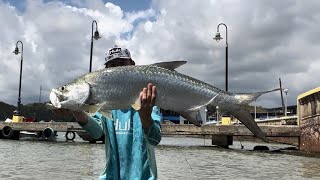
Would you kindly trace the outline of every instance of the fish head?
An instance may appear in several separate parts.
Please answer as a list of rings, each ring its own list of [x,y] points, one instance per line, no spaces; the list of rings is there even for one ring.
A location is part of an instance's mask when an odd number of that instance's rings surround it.
[[[76,83],[72,83],[65,85],[61,87],[52,89],[51,93],[50,94],[50,100],[53,106],[57,108],[62,108],[74,110],[80,110],[82,106],[84,106],[90,95],[90,86],[88,83],[84,82],[78,82]]]

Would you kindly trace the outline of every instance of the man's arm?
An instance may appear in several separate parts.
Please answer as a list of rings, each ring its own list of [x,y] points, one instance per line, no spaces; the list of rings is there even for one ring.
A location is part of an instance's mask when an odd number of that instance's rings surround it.
[[[161,124],[162,116],[160,115],[160,111],[158,107],[154,105],[153,110],[151,115],[153,123],[146,129],[144,129],[145,135],[146,139],[147,137],[147,142],[155,146],[159,144],[161,140]]]
[[[162,117],[160,115],[159,108],[155,106],[156,95],[157,91],[156,86],[154,86],[150,83],[149,83],[147,88],[143,88],[142,92],[140,93],[141,105],[141,109],[138,111],[145,134],[147,138],[147,140],[150,144],[155,145],[159,144],[159,143],[161,139],[161,125],[160,127]]]
[[[72,111],[73,116],[75,117],[80,126],[88,132],[94,139],[98,139],[104,134],[103,129],[103,125],[101,121],[104,121],[100,118],[102,117],[96,117],[96,115],[92,117],[83,111]]]
[[[88,114],[82,111],[73,111],[66,109],[55,109],[51,111],[57,116],[69,116],[70,114],[70,113],[74,116],[76,120],[82,128],[86,130],[93,138],[98,139],[103,135],[103,127],[101,121],[101,117],[96,117],[96,115],[93,117],[86,115]]]

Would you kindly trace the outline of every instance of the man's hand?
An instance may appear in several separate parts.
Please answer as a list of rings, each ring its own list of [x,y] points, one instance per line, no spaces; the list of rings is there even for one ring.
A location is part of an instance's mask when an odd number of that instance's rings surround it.
[[[156,86],[152,85],[154,84],[149,83],[147,87],[148,88],[142,88],[144,89],[140,92],[141,108],[138,112],[140,117],[143,128],[146,129],[153,123],[151,116],[152,110],[155,103],[157,91]]]

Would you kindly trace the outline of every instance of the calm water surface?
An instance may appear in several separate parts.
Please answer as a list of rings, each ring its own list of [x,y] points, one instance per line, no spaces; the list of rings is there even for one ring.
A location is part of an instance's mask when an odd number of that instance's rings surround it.
[[[164,137],[156,151],[159,179],[254,179],[320,179],[320,158],[316,158],[279,153],[266,153],[249,151],[256,145],[249,142],[241,142],[244,146],[244,150],[240,150],[240,143],[234,141],[233,150],[228,150],[211,147],[203,147],[203,145],[209,145],[211,141],[195,138],[180,138]],[[27,139],[18,141],[0,139],[0,179],[36,179],[48,179],[53,180],[72,179],[97,179],[104,166],[105,157],[103,144],[91,144],[84,142],[78,138],[73,142],[65,142],[63,134],[59,134],[57,141],[36,141]],[[277,149],[284,146],[269,144],[270,149]]]

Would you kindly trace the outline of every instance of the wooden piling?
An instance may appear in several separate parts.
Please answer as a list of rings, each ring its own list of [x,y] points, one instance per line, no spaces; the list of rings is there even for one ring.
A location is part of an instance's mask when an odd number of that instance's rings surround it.
[[[212,135],[212,145],[215,145],[226,148],[229,148],[230,145],[233,145],[233,136],[227,135]]]

